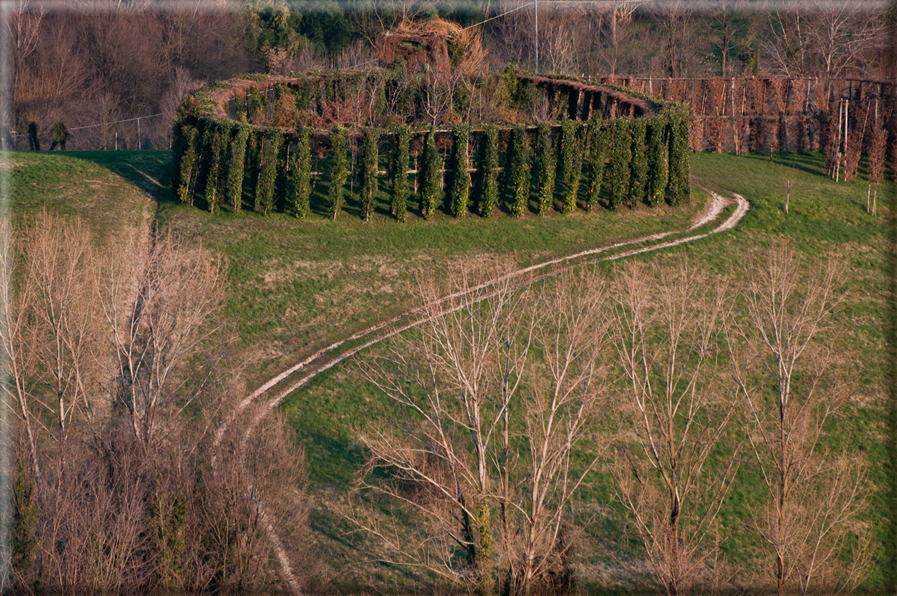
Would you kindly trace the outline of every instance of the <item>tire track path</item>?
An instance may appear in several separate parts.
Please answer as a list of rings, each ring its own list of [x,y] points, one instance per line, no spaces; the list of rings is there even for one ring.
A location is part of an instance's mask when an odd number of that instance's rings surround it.
[[[246,490],[259,514],[263,529],[279,563],[279,574],[291,593],[298,596],[303,592],[293,570],[285,546],[276,531],[276,523],[257,490],[245,466],[248,442],[261,421],[288,396],[306,385],[317,376],[367,348],[430,320],[422,314],[436,306],[470,294],[477,297],[453,308],[440,311],[441,316],[493,296],[496,292],[477,293],[509,279],[522,278],[522,282],[516,287],[523,287],[570,270],[598,263],[674,247],[732,229],[743,219],[749,209],[748,201],[734,192],[733,199],[725,198],[714,192],[704,189],[712,196],[703,213],[685,229],[664,232],[584,251],[517,270],[462,292],[457,292],[356,333],[323,348],[269,380],[238,403],[227,419],[216,431],[212,452],[216,454],[221,441],[232,423],[261,397],[276,389],[274,393],[254,412],[240,439],[239,461],[246,478]],[[725,207],[735,203],[736,209],[725,221],[708,231],[654,244],[644,245],[678,235],[696,231],[718,219]],[[340,351],[344,346],[372,336],[367,340],[344,351]],[[619,253],[614,252],[620,248],[642,245]],[[213,469],[217,470],[217,454],[212,459]],[[530,275],[547,269],[545,273]]]

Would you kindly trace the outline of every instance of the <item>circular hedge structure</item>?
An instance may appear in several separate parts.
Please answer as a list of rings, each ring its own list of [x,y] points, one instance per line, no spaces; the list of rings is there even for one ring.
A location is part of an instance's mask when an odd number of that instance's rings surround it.
[[[391,198],[391,214],[402,223],[412,209],[428,220],[440,209],[459,218],[471,211],[486,217],[500,209],[518,217],[526,212],[591,210],[601,203],[611,209],[640,201],[653,206],[665,201],[673,206],[688,201],[688,110],[684,104],[670,103],[623,88],[563,77],[530,76],[511,70],[475,80],[408,74],[400,67],[389,70],[312,73],[292,78],[251,75],[215,84],[187,97],[180,107],[172,136],[176,167],[174,187],[180,200],[215,212],[223,208],[238,212],[247,208],[260,213],[283,212],[302,218],[310,214],[313,191],[335,220],[349,194],[359,201],[362,219],[372,217],[375,192],[382,186]]]

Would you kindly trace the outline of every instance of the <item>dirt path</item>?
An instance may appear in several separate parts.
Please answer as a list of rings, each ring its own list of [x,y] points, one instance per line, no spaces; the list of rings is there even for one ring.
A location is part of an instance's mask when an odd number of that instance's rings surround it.
[[[747,200],[736,194],[729,200],[709,190],[711,199],[701,215],[685,229],[666,232],[589,250],[517,270],[469,290],[444,297],[437,301],[361,331],[321,349],[305,359],[274,377],[243,399],[216,432],[213,452],[217,451],[218,445],[232,422],[263,396],[277,389],[253,414],[241,437],[240,462],[245,472],[247,493],[257,506],[264,530],[280,565],[279,573],[292,594],[298,595],[303,592],[292,570],[286,550],[276,531],[276,522],[254,488],[253,480],[245,469],[246,446],[259,423],[289,395],[306,385],[318,375],[369,347],[423,323],[428,319],[419,316],[428,308],[468,294],[472,294],[506,280],[518,277],[524,278],[521,287],[569,270],[604,261],[614,260],[639,254],[674,247],[732,229],[743,219],[749,208]],[[734,203],[736,208],[732,215],[719,225],[709,231],[612,254],[603,254],[634,245],[643,245],[681,234],[692,232],[716,220],[725,207]],[[345,345],[370,336],[369,340],[340,353]],[[476,302],[494,295],[488,292],[477,296]],[[529,277],[524,276],[547,269],[546,273]],[[213,459],[213,467],[217,468],[217,464]]]

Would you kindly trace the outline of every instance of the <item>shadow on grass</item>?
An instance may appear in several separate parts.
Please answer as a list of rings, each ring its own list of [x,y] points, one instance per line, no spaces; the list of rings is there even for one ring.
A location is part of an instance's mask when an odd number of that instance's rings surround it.
[[[102,167],[130,182],[139,188],[152,198],[156,203],[177,202],[172,189],[172,183],[174,171],[173,156],[172,151],[74,151],[72,152],[59,152],[59,154],[93,163]]]

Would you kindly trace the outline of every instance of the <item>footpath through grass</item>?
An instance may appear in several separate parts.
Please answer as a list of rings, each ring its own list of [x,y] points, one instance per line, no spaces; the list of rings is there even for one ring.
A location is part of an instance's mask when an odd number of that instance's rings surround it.
[[[164,204],[159,218],[166,230],[197,239],[224,254],[230,262],[231,297],[227,313],[237,323],[241,340],[251,354],[252,381],[257,384],[318,348],[418,306],[413,299],[418,272],[440,276],[447,266],[466,260],[511,255],[521,267],[622,240],[685,227],[705,202],[706,194],[684,208],[626,209],[613,213],[601,208],[592,213],[578,211],[567,216],[554,212],[543,217],[530,213],[519,220],[500,213],[486,219],[472,214],[457,220],[440,212],[430,222],[410,214],[408,224],[398,224],[381,208],[368,224],[346,212],[335,222],[316,214],[302,221],[285,214],[226,213],[211,214],[186,205]]]

